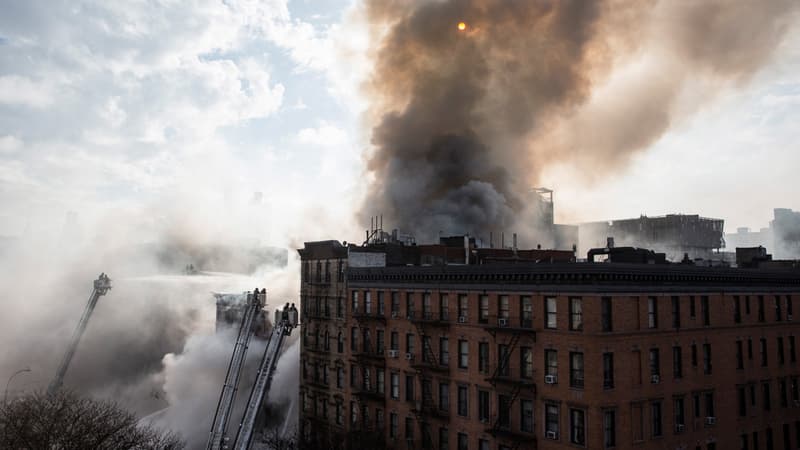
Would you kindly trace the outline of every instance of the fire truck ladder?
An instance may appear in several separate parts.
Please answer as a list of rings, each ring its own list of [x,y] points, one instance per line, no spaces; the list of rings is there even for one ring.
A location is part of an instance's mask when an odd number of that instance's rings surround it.
[[[252,324],[255,317],[262,306],[262,294],[265,298],[266,293],[260,294],[257,289],[252,293],[247,293],[247,306],[243,315],[238,334],[214,417],[206,450],[219,450],[228,446],[222,443],[230,439],[225,435],[232,411],[239,382],[241,370],[244,364],[246,354],[252,334]]]
[[[55,376],[48,387],[47,394],[52,395],[60,389],[63,383],[63,380],[82,336],[99,298],[107,293],[111,288],[110,279],[105,273],[101,273],[97,280],[93,280],[93,290],[90,296],[82,316],[73,334],[69,345],[58,368]]]
[[[235,440],[233,448],[239,450],[247,450],[250,446],[253,437],[256,418],[266,394],[269,390],[276,366],[285,337],[290,335],[293,327],[290,321],[285,320],[275,325],[263,355],[256,380],[251,390],[246,409]]]

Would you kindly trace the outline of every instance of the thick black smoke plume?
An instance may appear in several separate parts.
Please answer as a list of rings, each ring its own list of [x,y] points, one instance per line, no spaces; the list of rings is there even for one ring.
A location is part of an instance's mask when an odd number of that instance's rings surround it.
[[[361,214],[383,213],[388,222],[428,239],[441,233],[471,233],[485,238],[490,231],[516,231],[539,242],[547,242],[536,216],[538,198],[528,191],[544,168],[554,161],[573,160],[587,168],[605,169],[652,144],[680,116],[693,108],[679,102],[689,81],[699,80],[707,86],[697,103],[707,99],[716,87],[743,82],[767,60],[793,20],[797,1],[715,2],[539,0],[457,0],[397,1],[369,0],[365,10],[375,35],[374,70],[366,88],[372,101],[373,149],[368,167],[373,179]],[[598,96],[597,87],[612,78],[616,67],[650,58],[645,71],[634,76],[630,91]]]

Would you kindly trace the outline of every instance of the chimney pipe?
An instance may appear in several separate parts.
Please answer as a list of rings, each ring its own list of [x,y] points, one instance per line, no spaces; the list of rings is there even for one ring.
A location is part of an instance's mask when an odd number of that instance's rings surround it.
[[[490,231],[489,248],[494,248],[493,241],[493,232]]]
[[[615,245],[614,241],[614,237],[607,237],[607,243],[606,247],[610,249],[613,248],[614,248]]]
[[[470,260],[469,237],[468,235],[464,235],[464,239],[465,259],[465,264],[469,266]]]
[[[505,249],[504,238],[504,232],[501,232],[501,248]]]

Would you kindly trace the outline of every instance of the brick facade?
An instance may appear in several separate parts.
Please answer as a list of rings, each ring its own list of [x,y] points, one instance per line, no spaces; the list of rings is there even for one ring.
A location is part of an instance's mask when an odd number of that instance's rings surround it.
[[[328,246],[309,243],[301,253],[304,271],[301,290],[302,328],[301,432],[308,447],[325,448],[543,449],[590,448],[783,449],[800,447],[800,400],[798,396],[797,325],[793,316],[800,290],[798,273],[686,267],[595,264],[537,264],[347,269],[347,249],[328,242]]]

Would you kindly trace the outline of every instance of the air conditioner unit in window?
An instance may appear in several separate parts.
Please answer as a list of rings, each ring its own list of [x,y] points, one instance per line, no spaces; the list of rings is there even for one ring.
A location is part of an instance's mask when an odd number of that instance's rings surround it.
[[[659,384],[660,382],[660,376],[658,375],[651,375],[651,383],[654,384]]]
[[[706,417],[706,424],[709,425],[715,425],[716,421],[716,418],[712,416],[708,416],[710,417]]]
[[[508,319],[506,318],[499,318],[498,321],[498,325],[501,327],[507,327],[508,325]]]
[[[557,382],[557,376],[553,375],[545,375],[545,384],[556,384]]]
[[[396,311],[392,311],[391,313],[391,317],[392,319],[396,319],[398,316],[398,312]]]
[[[413,360],[413,353],[406,353],[405,358],[407,360]]]
[[[557,440],[558,438],[558,433],[555,431],[547,431],[546,434],[546,438],[552,440]]]
[[[677,424],[676,423],[675,428],[676,433],[681,433],[684,431],[685,427],[685,425],[683,424]]]
[[[398,351],[396,350],[388,350],[388,356],[391,358],[397,358],[398,356]]]
[[[458,318],[458,322],[461,323],[466,323],[467,321],[467,317],[465,316],[459,316]]]

